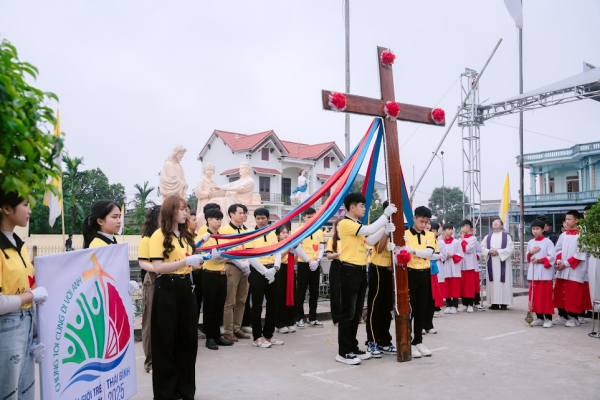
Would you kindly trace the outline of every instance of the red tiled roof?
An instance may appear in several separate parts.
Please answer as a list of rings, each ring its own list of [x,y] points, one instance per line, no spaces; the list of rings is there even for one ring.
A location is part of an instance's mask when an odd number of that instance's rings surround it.
[[[234,151],[248,150],[252,149],[262,142],[269,135],[274,133],[272,130],[264,132],[248,135],[216,130],[214,132],[217,136],[221,137],[230,148]]]
[[[317,158],[330,148],[330,147],[335,146],[335,142],[330,142],[322,143],[311,145],[301,143],[286,141],[282,141],[282,142],[289,152],[288,157],[303,159],[313,159]]]
[[[252,167],[253,170],[258,173],[270,174],[281,175],[280,171],[274,169],[257,167]],[[225,171],[220,174],[222,175],[229,175],[237,173],[239,173],[239,168],[233,168],[235,169],[230,169]]]
[[[331,175],[323,174],[317,174],[317,178],[321,179],[326,180],[331,177]]]
[[[280,220],[280,217],[278,215],[274,214],[270,214],[269,219],[267,220],[272,221],[276,221]]]

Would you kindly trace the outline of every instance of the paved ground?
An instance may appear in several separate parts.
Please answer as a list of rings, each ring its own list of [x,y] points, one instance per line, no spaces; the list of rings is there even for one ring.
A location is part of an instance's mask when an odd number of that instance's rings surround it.
[[[554,327],[550,329],[526,327],[524,320],[527,304],[527,297],[516,297],[514,306],[508,311],[486,311],[482,313],[446,315],[433,321],[440,333],[425,336],[424,342],[433,352],[433,356],[397,364],[395,356],[385,356],[381,359],[363,361],[361,366],[348,366],[335,362],[337,331],[330,321],[325,321],[325,329],[307,328],[292,334],[279,335],[286,345],[263,349],[253,348],[248,341],[212,352],[204,347],[204,340],[200,341],[196,368],[197,386],[196,399],[234,399],[313,398],[344,399],[357,398],[380,399],[400,398],[411,399],[540,399],[600,399],[600,340],[587,337],[592,327],[590,323],[577,328]],[[144,373],[141,343],[136,343],[138,383],[138,393],[133,399],[152,399],[151,375]],[[359,339],[362,343],[366,339],[365,329],[362,325],[359,329]]]

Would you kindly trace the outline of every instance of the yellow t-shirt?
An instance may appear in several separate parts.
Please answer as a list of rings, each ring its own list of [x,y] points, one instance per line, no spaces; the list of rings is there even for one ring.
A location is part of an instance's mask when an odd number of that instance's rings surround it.
[[[149,255],[150,247],[149,249],[150,241],[150,237],[146,236],[140,240],[140,242],[138,248],[138,260],[143,260],[150,261],[150,253]]]
[[[209,226],[205,225],[200,228],[199,229],[195,236],[194,241],[197,244],[202,238],[202,236],[206,235],[208,232],[208,227]]]
[[[406,244],[416,250],[424,250],[428,248],[433,249],[434,253],[439,253],[438,243],[433,233],[428,231],[425,231],[417,236],[412,228],[405,232],[407,239]],[[417,269],[425,269],[430,268],[430,259],[417,257],[416,255],[412,255],[411,259],[407,265],[408,268]]]
[[[327,254],[328,252],[331,253],[336,254],[341,251],[341,240],[337,240],[337,250],[334,250],[333,248],[333,244],[334,240],[335,239],[331,238],[327,241],[327,243],[325,251]]]
[[[107,237],[101,234],[102,233],[97,233],[95,238],[92,241],[89,246],[89,248],[95,248],[113,244],[116,244],[116,239],[115,237],[114,242],[112,241]]]
[[[324,242],[324,235],[321,229],[319,229],[311,235],[306,238],[302,241],[302,248],[310,260],[314,260],[318,257],[319,249],[319,245]],[[305,262],[300,259],[299,262]]]
[[[242,228],[239,228],[235,227],[230,221],[230,223],[224,226],[219,229],[220,234],[226,235],[231,234],[236,234],[246,232],[246,230],[242,225]],[[237,250],[244,249],[246,248],[246,244],[242,244],[228,250]],[[234,239],[222,239],[221,238],[220,243],[227,243],[232,241]],[[240,260],[241,262],[246,261],[244,260]]]
[[[28,253],[23,241],[15,234],[13,236],[17,244],[16,248],[3,233],[0,233],[0,247],[3,251],[0,251],[0,292],[4,295],[16,295],[27,292],[30,289],[35,288],[35,283],[34,268],[30,261]],[[21,306],[21,309],[29,309],[32,305],[32,301]]]
[[[246,248],[260,248],[272,245],[278,242],[277,236],[273,230],[265,235],[259,237],[246,245]],[[273,265],[275,261],[275,254],[258,258],[259,262],[264,265]]]
[[[363,224],[346,217],[338,225],[338,232],[341,243],[340,261],[362,266],[367,264],[367,248],[364,235],[358,235],[358,232]]]
[[[374,265],[385,267],[392,266],[391,252],[387,250],[387,243],[389,243],[389,238],[386,243],[386,246],[382,252],[380,253],[377,252],[377,248],[379,244],[374,245],[371,254],[371,258],[370,263]]]
[[[193,254],[194,250],[187,242],[180,240],[174,235],[172,237],[171,242],[175,249],[169,253],[168,258],[164,258],[163,253],[164,249],[163,245],[164,237],[162,230],[158,229],[150,238],[149,249],[150,260],[162,260],[165,262],[173,262],[183,260],[188,256]],[[191,266],[184,266],[174,271],[168,273],[173,274],[186,274],[191,272]]]
[[[225,262],[219,262],[212,260],[207,260],[202,264],[204,270],[215,271],[223,271],[225,267]],[[208,241],[204,243],[200,248],[218,245],[219,241],[215,238],[211,237]],[[209,233],[208,228],[204,234]],[[217,231],[217,234],[223,233],[219,231]]]

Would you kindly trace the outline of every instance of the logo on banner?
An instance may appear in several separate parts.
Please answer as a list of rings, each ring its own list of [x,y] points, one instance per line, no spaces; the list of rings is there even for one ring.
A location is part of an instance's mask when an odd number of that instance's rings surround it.
[[[102,268],[95,254],[90,255],[94,267],[83,272],[80,278],[73,283],[71,289],[67,291],[61,310],[66,316],[63,320],[68,321],[64,329],[59,348],[66,346],[65,350],[54,364],[56,377],[57,363],[64,364],[77,364],[78,368],[69,377],[61,393],[77,382],[91,382],[100,378],[101,373],[110,372],[120,365],[127,351],[131,335],[130,323],[123,300],[115,287],[115,279]],[[129,373],[127,369],[118,373],[122,375]],[[80,291],[78,297],[73,294],[76,290]],[[126,376],[119,376],[119,381]]]

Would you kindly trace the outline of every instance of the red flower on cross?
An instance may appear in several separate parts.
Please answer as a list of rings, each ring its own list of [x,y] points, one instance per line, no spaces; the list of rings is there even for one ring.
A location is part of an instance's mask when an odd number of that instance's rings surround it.
[[[381,61],[384,65],[389,66],[390,66],[393,64],[396,57],[391,51],[383,51],[381,55]]]
[[[395,121],[397,118],[401,109],[401,107],[396,102],[388,101],[384,107],[384,112],[387,118],[392,121]]]
[[[329,97],[329,104],[330,108],[334,111],[344,111],[346,108],[346,97],[344,94],[335,92],[337,93],[330,94]]]
[[[433,120],[436,124],[440,124],[444,123],[445,119],[445,114],[444,110],[440,108],[437,108],[432,110],[431,115]]]

